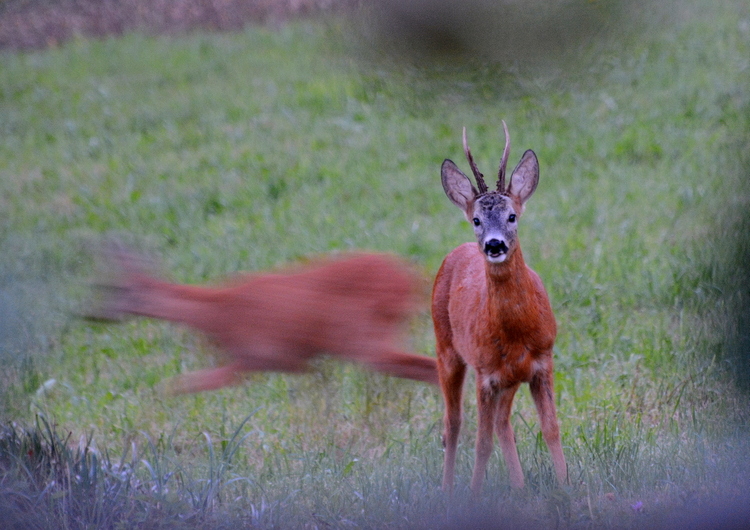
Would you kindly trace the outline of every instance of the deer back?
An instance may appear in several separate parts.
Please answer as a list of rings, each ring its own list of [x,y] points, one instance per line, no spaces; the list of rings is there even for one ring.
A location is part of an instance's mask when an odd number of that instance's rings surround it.
[[[96,313],[108,319],[130,314],[177,322],[206,333],[219,347],[237,355],[257,356],[269,351],[278,359],[285,354],[302,359],[324,352],[339,354],[357,350],[373,350],[380,344],[392,340],[416,309],[419,282],[409,267],[394,257],[383,254],[350,254],[334,259],[321,259],[272,273],[239,275],[222,284],[211,286],[184,285],[164,281],[145,272],[132,254],[121,252],[109,258],[121,272],[117,280],[107,285],[104,300]]]

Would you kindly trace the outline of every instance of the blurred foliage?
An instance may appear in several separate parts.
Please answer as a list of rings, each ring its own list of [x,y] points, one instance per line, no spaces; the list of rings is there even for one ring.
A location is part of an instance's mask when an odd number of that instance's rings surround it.
[[[647,0],[467,0],[460,2],[448,0],[415,0],[404,2],[397,0],[382,0],[367,5],[361,32],[370,38],[376,53],[387,53],[391,56],[417,60],[427,58],[457,63],[465,61],[496,62],[506,65],[528,62],[547,65],[575,49],[642,31],[652,17],[663,10],[657,9],[657,3]]]

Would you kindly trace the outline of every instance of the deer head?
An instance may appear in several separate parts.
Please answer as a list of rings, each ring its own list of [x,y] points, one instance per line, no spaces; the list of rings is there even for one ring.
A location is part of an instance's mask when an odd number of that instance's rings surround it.
[[[466,129],[463,130],[463,139],[464,151],[477,183],[478,189],[474,187],[470,180],[457,166],[453,161],[446,159],[441,166],[441,178],[444,190],[451,202],[462,210],[468,221],[472,223],[479,247],[489,263],[500,263],[505,261],[513,252],[517,246],[517,223],[524,210],[526,202],[535,191],[539,178],[539,169],[537,157],[532,150],[527,150],[512,173],[509,184],[505,187],[505,172],[510,149],[510,142],[507,125],[502,121],[506,140],[502,159],[500,163],[496,190],[489,191],[482,175],[475,164],[466,140]]]

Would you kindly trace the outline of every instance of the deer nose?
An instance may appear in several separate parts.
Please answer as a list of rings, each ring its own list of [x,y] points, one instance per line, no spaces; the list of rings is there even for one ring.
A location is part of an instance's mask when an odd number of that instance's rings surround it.
[[[484,248],[485,253],[489,255],[496,256],[507,252],[508,248],[505,242],[493,238],[486,242]]]

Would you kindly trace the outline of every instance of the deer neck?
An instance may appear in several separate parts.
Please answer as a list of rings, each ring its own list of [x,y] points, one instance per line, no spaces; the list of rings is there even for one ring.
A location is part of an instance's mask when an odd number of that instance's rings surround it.
[[[534,292],[532,279],[524,260],[520,246],[518,246],[505,262],[495,264],[485,262],[487,294],[487,307],[491,320],[506,319],[513,314],[523,312],[531,301],[530,294]]]

